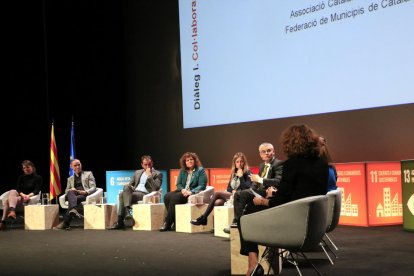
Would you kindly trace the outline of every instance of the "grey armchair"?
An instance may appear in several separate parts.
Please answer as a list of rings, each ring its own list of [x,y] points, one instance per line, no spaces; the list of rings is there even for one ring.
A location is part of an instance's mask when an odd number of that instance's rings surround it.
[[[298,258],[303,257],[315,270],[320,275],[319,271],[304,253],[314,248],[319,245],[326,231],[327,207],[328,197],[325,195],[304,198],[297,200],[275,207],[251,214],[243,215],[240,220],[241,233],[245,241],[253,242],[267,247],[265,251],[260,258],[259,263],[271,252],[276,252],[277,256],[281,257],[282,261],[286,261],[294,265],[300,275],[302,275],[298,265]],[[274,248],[279,248],[283,250],[275,251]]]
[[[335,250],[338,250],[337,246],[333,242],[328,235],[328,233],[332,232],[337,226],[339,222],[341,210],[342,198],[342,191],[339,189],[335,190],[327,192],[328,200],[327,223],[327,227],[325,235],[320,244],[320,245],[327,257],[333,266],[334,262],[328,253],[326,249],[328,249],[335,258],[338,258],[334,251],[329,245],[329,244],[333,246]]]

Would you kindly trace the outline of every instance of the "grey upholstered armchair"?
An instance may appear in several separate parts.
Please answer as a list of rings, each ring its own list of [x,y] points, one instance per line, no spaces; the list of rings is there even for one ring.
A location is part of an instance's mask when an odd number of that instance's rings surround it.
[[[326,231],[327,209],[328,197],[324,195],[304,198],[258,212],[242,216],[240,220],[241,233],[245,241],[253,242],[267,247],[260,259],[259,263],[275,248],[280,248],[278,255],[283,261],[287,261],[293,264],[296,268],[299,274],[301,274],[298,264],[298,257],[300,256],[306,259],[312,266],[318,274],[322,275],[304,253],[313,249],[319,245]]]
[[[342,198],[342,191],[339,189],[335,190],[327,192],[328,200],[327,223],[327,227],[325,235],[320,244],[321,247],[325,253],[332,265],[335,264],[331,258],[326,249],[327,249],[333,254],[336,259],[337,257],[334,251],[329,245],[329,244],[333,246],[335,250],[338,250],[337,246],[333,242],[328,235],[328,233],[332,232],[337,226],[339,222],[341,210]]]

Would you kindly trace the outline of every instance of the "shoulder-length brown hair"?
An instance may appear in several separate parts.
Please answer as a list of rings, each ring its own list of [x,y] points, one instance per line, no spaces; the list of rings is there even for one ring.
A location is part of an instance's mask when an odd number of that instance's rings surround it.
[[[281,138],[282,148],[284,152],[288,158],[296,156],[319,156],[319,140],[318,136],[315,131],[306,125],[293,125],[283,131]]]
[[[27,166],[32,168],[33,170],[33,174],[37,174],[36,169],[36,168],[33,162],[29,160],[26,160],[22,161],[22,166]]]
[[[243,174],[247,173],[249,169],[249,167],[247,159],[243,152],[237,152],[233,157],[231,171],[233,173],[235,173],[235,161],[239,158],[240,158],[244,161]]]
[[[187,158],[194,158],[195,168],[202,167],[202,164],[199,158],[196,153],[189,152],[185,152],[181,157],[179,162],[180,164],[181,169],[186,170],[189,168],[186,166],[186,162],[185,162]]]

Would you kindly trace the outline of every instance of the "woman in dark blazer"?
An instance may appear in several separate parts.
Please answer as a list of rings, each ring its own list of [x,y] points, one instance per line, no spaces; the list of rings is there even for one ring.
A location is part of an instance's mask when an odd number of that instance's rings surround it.
[[[205,190],[207,182],[207,176],[199,158],[196,153],[187,152],[182,155],[180,159],[180,163],[181,169],[176,184],[177,188],[175,191],[169,192],[165,195],[164,199],[164,203],[166,207],[167,211],[167,215],[165,219],[164,223],[160,230],[161,232],[174,230],[175,216],[175,204],[182,204],[186,203],[190,195],[199,193],[200,191]]]
[[[276,187],[270,186],[266,192],[266,197],[256,196],[253,200],[254,205],[262,205],[268,208],[280,205],[298,199],[318,195],[326,195],[328,186],[328,164],[326,160],[320,156],[320,147],[318,135],[311,128],[306,125],[293,125],[285,130],[282,134],[281,140],[283,150],[288,159],[283,164],[283,169],[281,181]],[[248,256],[248,276],[253,271],[258,261],[258,244],[243,241],[242,232],[240,236],[241,245],[240,254]],[[258,271],[264,271],[260,266]],[[249,209],[246,206],[247,215]]]

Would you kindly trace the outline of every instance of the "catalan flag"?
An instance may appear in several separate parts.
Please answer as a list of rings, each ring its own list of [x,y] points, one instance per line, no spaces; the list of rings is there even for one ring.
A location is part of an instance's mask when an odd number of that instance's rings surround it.
[[[75,144],[74,129],[74,123],[72,119],[71,136],[70,142],[71,140],[70,149],[70,154],[69,171],[69,176],[72,176],[74,173],[73,168],[72,170],[71,164],[72,160],[76,158]]]
[[[54,132],[54,126],[52,122],[51,134],[50,153],[50,200],[51,200],[61,194],[61,190],[60,175],[58,161],[57,149],[56,144]]]

